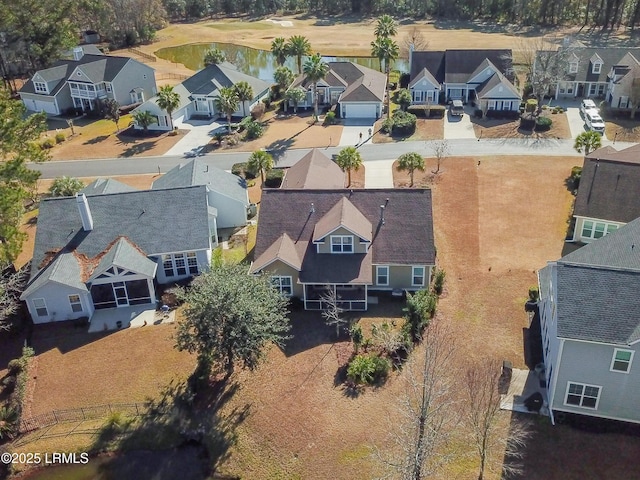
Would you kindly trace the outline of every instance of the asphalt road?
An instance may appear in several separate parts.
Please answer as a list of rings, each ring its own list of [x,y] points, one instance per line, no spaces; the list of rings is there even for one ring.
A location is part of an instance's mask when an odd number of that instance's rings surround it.
[[[51,161],[40,164],[29,164],[30,168],[40,171],[44,179],[63,176],[90,177],[143,174],[165,172],[180,163],[185,163],[190,160],[182,156],[161,156],[159,157],[143,157],[58,161]],[[451,157],[462,156],[529,155],[583,157],[573,149],[573,140],[537,139],[460,139],[448,141]],[[359,148],[365,163],[373,161],[395,159],[401,154],[415,151],[427,156],[433,156],[432,146],[436,141],[419,142],[403,142],[383,144],[367,144]],[[232,153],[220,153],[199,157],[206,163],[229,171],[234,163],[246,161],[251,152],[234,152]],[[291,149],[284,151],[272,151],[277,167],[288,167],[300,159],[310,149]],[[329,156],[337,154],[342,147],[332,147],[321,150]],[[619,150],[634,144],[625,142],[617,142],[614,147]],[[602,145],[612,145],[610,141],[604,141]]]

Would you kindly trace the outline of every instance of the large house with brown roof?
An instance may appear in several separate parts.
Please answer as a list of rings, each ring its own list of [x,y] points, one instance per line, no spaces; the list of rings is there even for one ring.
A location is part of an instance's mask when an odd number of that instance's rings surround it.
[[[287,189],[340,189],[345,187],[345,172],[332,160],[325,155],[319,150],[314,148],[286,171],[284,179],[280,188]]]
[[[326,76],[317,83],[318,103],[320,107],[330,105],[339,105],[341,118],[350,119],[368,119],[379,118],[382,114],[382,110],[386,89],[386,75],[377,71],[357,64],[353,62],[328,62],[329,70]],[[300,87],[306,90],[307,94],[304,100],[298,103],[298,107],[313,108],[314,104],[313,93],[313,85],[302,73],[292,84],[288,89]]]
[[[574,207],[575,226],[574,230],[573,241],[588,243],[615,230],[640,216],[640,197],[638,193],[640,189],[640,145],[635,145],[619,151],[610,146],[603,147],[592,152],[585,157],[581,177],[580,184]]]
[[[512,51],[507,49],[497,50],[457,50],[435,51],[410,51],[410,80],[409,87],[414,105],[434,104],[456,100],[475,103],[485,113],[490,110],[518,111],[521,100],[521,95],[513,84],[514,76],[512,65]]]
[[[265,273],[271,276],[274,284],[284,295],[301,299],[308,310],[325,309],[327,288],[336,292],[340,307],[346,310],[366,310],[372,292],[415,291],[427,286],[435,263],[431,190],[422,189],[335,189],[268,189],[263,192],[254,261],[250,270],[254,274]]]

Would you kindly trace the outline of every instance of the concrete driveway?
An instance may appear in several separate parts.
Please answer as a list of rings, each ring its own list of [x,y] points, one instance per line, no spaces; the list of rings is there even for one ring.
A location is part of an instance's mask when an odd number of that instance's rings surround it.
[[[189,120],[180,124],[178,128],[190,130],[187,134],[170,149],[163,156],[183,156],[188,152],[193,150],[199,147],[207,145],[217,131],[223,131],[227,128],[225,123],[211,120],[207,121],[199,120]]]
[[[473,109],[468,104],[465,108],[465,114],[462,116],[453,116],[447,111],[444,124],[444,139],[475,139],[476,137],[471,120],[470,114],[473,114]]]
[[[357,146],[371,143],[374,125],[376,119],[343,119],[343,129],[339,144],[339,146]]]
[[[582,117],[579,110],[579,107],[572,106],[566,108],[566,116],[569,126],[571,133],[572,140],[574,139],[580,134],[588,130]]]

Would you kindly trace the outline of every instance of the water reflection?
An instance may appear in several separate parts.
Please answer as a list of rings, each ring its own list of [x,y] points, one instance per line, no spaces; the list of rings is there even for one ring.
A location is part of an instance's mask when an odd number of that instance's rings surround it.
[[[270,51],[261,50],[248,47],[225,43],[196,43],[158,49],[155,53],[158,57],[177,63],[183,63],[186,67],[197,71],[204,67],[203,59],[207,51],[213,48],[218,48],[224,52],[228,61],[236,65],[241,72],[268,81],[273,81],[273,74],[278,66],[274,57]],[[324,61],[351,61],[376,70],[380,70],[380,63],[377,58],[369,57],[335,57],[323,56]],[[404,59],[398,59],[393,63],[392,68],[402,71],[408,71],[408,61]],[[296,58],[289,57],[285,64],[288,68],[297,73],[297,62]]]

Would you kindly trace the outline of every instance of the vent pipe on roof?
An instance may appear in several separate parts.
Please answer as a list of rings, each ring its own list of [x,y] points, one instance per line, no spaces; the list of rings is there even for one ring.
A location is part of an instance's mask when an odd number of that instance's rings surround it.
[[[81,219],[82,225],[84,231],[91,231],[93,228],[93,221],[87,198],[83,192],[76,194],[77,205]]]
[[[310,213],[315,213],[315,208],[314,203],[311,203]]]
[[[380,222],[383,226],[385,223],[384,213],[385,211],[385,205],[380,205]]]

